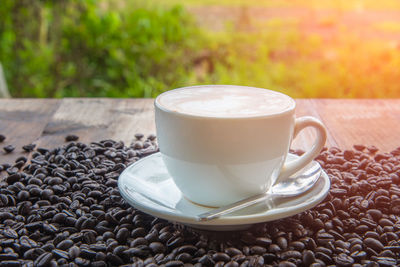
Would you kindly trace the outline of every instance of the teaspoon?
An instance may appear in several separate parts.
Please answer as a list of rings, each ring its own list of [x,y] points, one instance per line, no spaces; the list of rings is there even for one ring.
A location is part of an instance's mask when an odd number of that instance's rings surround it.
[[[197,216],[197,221],[207,221],[219,218],[220,216],[228,214],[245,208],[267,200],[271,198],[282,198],[298,196],[312,188],[319,178],[321,174],[321,167],[317,162],[313,162],[313,166],[306,171],[306,173],[290,178],[284,181],[280,182],[276,184],[267,192],[247,198],[225,206],[201,214]]]

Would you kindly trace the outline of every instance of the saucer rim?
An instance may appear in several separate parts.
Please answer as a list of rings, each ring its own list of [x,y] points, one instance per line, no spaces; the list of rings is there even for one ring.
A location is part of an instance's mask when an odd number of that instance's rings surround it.
[[[161,157],[161,153],[157,152],[139,160],[127,167],[120,175],[118,179],[118,188],[122,197],[132,206],[137,209],[150,215],[170,221],[173,221],[185,224],[194,225],[212,226],[235,225],[245,225],[259,223],[281,219],[295,215],[310,209],[314,207],[324,200],[328,193],[330,188],[330,179],[326,172],[321,168],[321,177],[318,179],[324,183],[321,189],[314,195],[310,196],[310,198],[314,198],[305,205],[301,204],[294,205],[295,207],[300,205],[300,207],[294,208],[282,208],[272,209],[262,212],[249,215],[231,215],[225,216],[209,221],[199,221],[196,216],[192,215],[178,214],[168,211],[154,209],[133,199],[126,190],[123,185],[124,175],[143,161],[148,160],[154,157]],[[297,155],[291,153],[287,153],[293,156],[298,157]],[[198,204],[190,202],[193,206]]]

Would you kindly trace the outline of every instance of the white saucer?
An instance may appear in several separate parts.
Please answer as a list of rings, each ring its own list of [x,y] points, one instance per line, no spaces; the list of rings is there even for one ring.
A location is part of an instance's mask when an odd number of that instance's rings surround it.
[[[328,176],[323,170],[320,178],[312,189],[298,197],[274,199],[269,202],[256,205],[211,221],[198,221],[196,216],[200,214],[212,210],[210,208],[194,204],[185,198],[174,183],[165,166],[160,153],[156,153],[138,161],[131,165],[123,171],[118,180],[118,187],[123,198],[131,205],[137,209],[154,216],[168,220],[185,224],[195,228],[224,231],[244,229],[249,227],[252,224],[270,221],[294,215],[314,207],[324,199],[328,192],[330,187],[330,181]],[[318,164],[314,161],[297,174],[306,173],[311,168],[312,164]],[[287,157],[288,162],[289,161],[299,157],[290,153]]]

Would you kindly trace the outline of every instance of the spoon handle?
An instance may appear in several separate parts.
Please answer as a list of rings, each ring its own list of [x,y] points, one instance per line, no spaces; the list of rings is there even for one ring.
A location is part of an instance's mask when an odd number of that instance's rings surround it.
[[[200,221],[206,221],[218,218],[223,215],[228,214],[233,212],[253,205],[263,201],[267,199],[271,196],[269,193],[263,193],[258,195],[238,201],[229,205],[224,206],[199,215],[197,216],[197,220]]]

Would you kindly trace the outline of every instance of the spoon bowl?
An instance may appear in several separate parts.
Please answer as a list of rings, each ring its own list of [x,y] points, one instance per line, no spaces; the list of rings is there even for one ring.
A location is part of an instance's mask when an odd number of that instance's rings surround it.
[[[311,189],[318,180],[321,174],[321,168],[319,164],[314,161],[311,167],[304,172],[298,175],[294,175],[293,177],[286,180],[278,183],[272,186],[270,190],[264,193],[241,200],[229,205],[223,206],[205,213],[203,213],[197,216],[197,221],[207,221],[219,218],[223,215],[231,213],[245,208],[267,200],[271,198],[280,198],[293,197],[298,196],[306,192]]]
[[[268,194],[278,197],[290,197],[299,195],[307,191],[312,188],[319,178],[321,174],[321,168],[319,164],[315,162],[312,168],[307,171],[307,172],[284,181],[278,183],[273,186]]]

